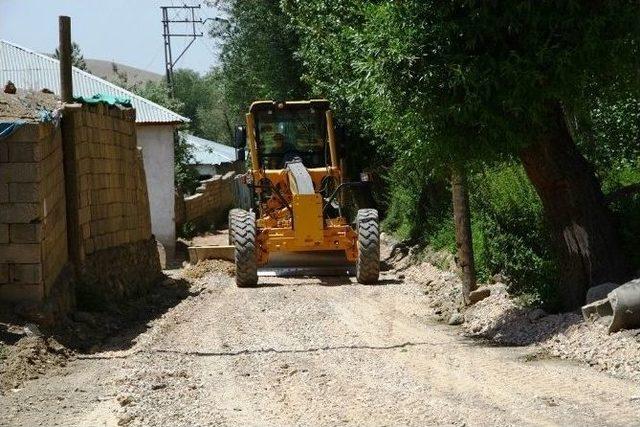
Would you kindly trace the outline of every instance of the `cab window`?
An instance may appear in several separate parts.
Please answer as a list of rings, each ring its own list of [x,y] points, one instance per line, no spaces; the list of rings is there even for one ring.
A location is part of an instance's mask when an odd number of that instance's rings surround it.
[[[324,111],[308,110],[270,110],[258,112],[256,116],[256,131],[258,150],[261,166],[267,169],[279,169],[284,167],[285,163],[297,157],[301,159],[306,167],[318,167],[326,165],[325,156],[327,137]]]

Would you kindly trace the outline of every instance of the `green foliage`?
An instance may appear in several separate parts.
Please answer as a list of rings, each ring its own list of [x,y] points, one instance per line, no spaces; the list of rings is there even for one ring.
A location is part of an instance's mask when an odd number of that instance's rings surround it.
[[[178,232],[179,237],[185,238],[186,239],[190,239],[197,235],[198,231],[197,226],[193,222],[187,221],[180,228]]]
[[[180,99],[171,97],[166,82],[164,81],[148,81],[143,85],[139,87],[130,87],[129,91],[132,90],[137,94],[168,109],[182,115],[184,104]]]
[[[84,59],[81,49],[78,43],[72,41],[72,49],[71,54],[72,66],[73,66],[82,70],[89,72],[86,62]],[[53,58],[58,59],[60,54],[57,47],[52,55]]]
[[[535,294],[540,301],[553,304],[555,296],[553,289],[558,279],[558,273],[550,247],[550,238],[544,225],[543,210],[537,195],[528,180],[521,166],[511,163],[507,163],[483,171],[475,175],[472,184],[472,219],[475,223],[473,237],[477,239],[476,254],[480,278],[486,280],[488,275],[500,273],[510,278],[511,291],[516,294]]]
[[[388,2],[343,0],[334,1],[285,2],[301,37],[300,55],[305,65],[305,78],[315,90],[323,92],[356,110],[370,133],[386,141],[378,146],[412,169],[418,161],[422,167],[447,172],[442,167],[456,160],[494,160],[513,152],[540,134],[546,128],[549,103],[572,99],[594,76],[603,77],[613,70],[620,76],[633,76],[636,50],[632,41],[638,30],[635,21],[639,7],[630,1],[613,1],[598,5],[575,1],[542,1],[531,7],[530,1],[503,2],[456,1],[447,3],[427,1]]]
[[[300,80],[301,64],[293,55],[299,44],[297,34],[289,26],[288,20],[281,10],[279,0],[233,0],[228,2],[227,12],[229,16],[229,21],[212,29],[209,34],[222,40],[222,50],[221,59],[225,98],[228,105],[232,107],[231,116],[238,121],[243,117],[251,102],[258,99],[269,99],[282,100],[306,98],[307,88]]]
[[[174,175],[175,185],[179,192],[186,194],[193,194],[199,185],[199,175],[196,169],[192,165],[194,162],[190,147],[183,136],[179,135],[175,140],[174,149]]]

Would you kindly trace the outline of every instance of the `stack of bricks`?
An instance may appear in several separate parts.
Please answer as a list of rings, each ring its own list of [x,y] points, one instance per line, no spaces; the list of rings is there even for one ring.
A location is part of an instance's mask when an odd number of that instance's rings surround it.
[[[212,225],[216,222],[223,221],[226,213],[233,205],[233,185],[235,172],[229,172],[222,176],[217,175],[207,180],[202,181],[195,194],[184,198],[185,220],[192,223],[199,224],[207,224]]]
[[[73,143],[75,148],[78,227],[81,260],[85,257],[98,251],[148,239],[152,236],[149,212],[149,205],[141,153],[138,151],[135,127],[135,110],[112,108],[99,104],[98,106],[85,106],[80,110],[73,113]]]
[[[64,177],[62,165],[62,149],[60,129],[51,124],[37,123],[26,123],[6,139],[0,141],[0,300],[41,302],[49,295],[59,274],[67,262],[67,252]]]

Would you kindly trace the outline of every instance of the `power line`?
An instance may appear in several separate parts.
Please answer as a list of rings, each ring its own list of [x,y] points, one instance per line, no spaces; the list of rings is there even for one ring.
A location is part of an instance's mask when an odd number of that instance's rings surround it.
[[[196,25],[202,26],[205,21],[200,18],[196,18],[196,9],[200,9],[201,5],[193,6],[184,5],[182,6],[174,6],[171,0],[172,6],[161,6],[162,13],[163,33],[165,57],[165,67],[167,84],[171,95],[173,94],[173,70],[175,65],[191,46],[198,37],[203,37],[202,31],[196,32]],[[183,37],[191,39],[188,43],[174,61],[171,43],[171,37]],[[172,33],[171,24],[180,24],[184,27],[189,28],[185,31],[180,33]],[[186,11],[188,16],[184,19],[177,19],[180,11]],[[176,12],[171,20],[169,17],[169,11]]]

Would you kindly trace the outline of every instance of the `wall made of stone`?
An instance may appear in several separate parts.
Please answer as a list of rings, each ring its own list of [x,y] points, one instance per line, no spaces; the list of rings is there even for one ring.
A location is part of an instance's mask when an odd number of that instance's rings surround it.
[[[201,226],[220,224],[226,220],[225,216],[228,211],[233,205],[233,185],[235,172],[229,172],[224,175],[216,175],[209,179],[202,181],[200,187],[196,190],[196,194],[184,197],[184,221]]]

